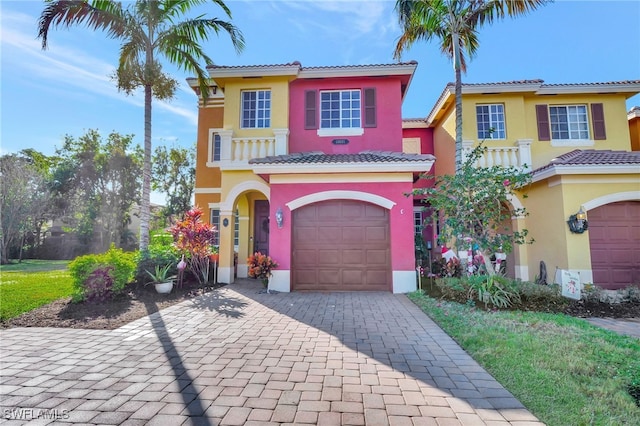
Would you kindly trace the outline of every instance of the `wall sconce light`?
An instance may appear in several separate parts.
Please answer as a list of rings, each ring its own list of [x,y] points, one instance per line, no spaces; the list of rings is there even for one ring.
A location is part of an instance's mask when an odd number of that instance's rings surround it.
[[[283,212],[280,206],[278,208],[275,213],[275,218],[278,229],[283,227],[284,219]]]
[[[576,214],[570,216],[568,221],[567,221],[569,228],[572,233],[576,233],[580,234],[587,230],[588,226],[587,216],[582,206],[581,206],[579,210]]]

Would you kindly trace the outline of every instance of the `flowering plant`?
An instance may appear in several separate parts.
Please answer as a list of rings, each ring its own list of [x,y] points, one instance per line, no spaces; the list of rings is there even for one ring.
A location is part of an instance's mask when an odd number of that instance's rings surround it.
[[[208,282],[209,262],[209,257],[212,252],[212,244],[217,231],[215,227],[203,221],[202,217],[203,212],[200,208],[196,207],[186,212],[183,220],[174,224],[169,230],[174,239],[174,246],[183,254],[182,258],[201,284]]]
[[[266,288],[269,279],[272,275],[272,270],[278,267],[278,263],[273,260],[270,256],[265,255],[260,252],[256,252],[247,258],[248,270],[249,277],[261,279]]]

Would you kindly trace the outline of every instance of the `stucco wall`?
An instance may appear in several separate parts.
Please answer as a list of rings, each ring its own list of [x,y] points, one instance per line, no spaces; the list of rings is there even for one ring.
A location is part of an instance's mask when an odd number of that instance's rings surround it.
[[[290,88],[290,102],[291,106],[289,152],[321,151],[325,153],[358,153],[365,150],[402,151],[402,136],[401,97],[400,78],[389,77],[384,79],[360,78],[322,79],[299,79],[292,82]],[[305,130],[304,113],[305,90],[338,90],[376,88],[376,103],[377,127],[369,128],[364,128],[364,134],[360,136],[346,136],[350,143],[346,145],[332,145],[332,139],[343,138],[339,136],[318,136],[316,129]]]

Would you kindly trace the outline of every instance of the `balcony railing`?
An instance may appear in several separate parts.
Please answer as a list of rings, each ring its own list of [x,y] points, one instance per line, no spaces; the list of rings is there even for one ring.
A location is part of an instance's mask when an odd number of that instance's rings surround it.
[[[520,169],[522,171],[531,171],[531,139],[519,139],[511,146],[506,146],[498,147],[494,146],[488,147],[486,151],[474,164],[478,167],[490,167],[494,166],[513,167]],[[464,140],[463,143],[462,158],[463,162],[468,158],[473,149],[475,141]]]
[[[210,129],[209,147],[210,159],[207,165],[218,167],[228,170],[246,170],[250,169],[249,160],[256,158],[261,158],[269,156],[284,155],[288,153],[288,129],[271,129],[273,136],[266,134],[264,136],[252,137],[233,137],[233,130],[217,129]],[[219,161],[215,161],[214,156],[216,135],[219,135],[219,152],[220,157]]]

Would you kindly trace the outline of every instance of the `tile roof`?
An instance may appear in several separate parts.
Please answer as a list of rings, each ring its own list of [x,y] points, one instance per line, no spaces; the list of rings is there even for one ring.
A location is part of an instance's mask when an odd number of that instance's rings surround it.
[[[601,150],[574,150],[555,158],[548,164],[533,171],[534,175],[557,166],[577,166],[600,165],[638,165],[638,170],[640,173],[640,151],[623,151]]]
[[[207,69],[245,69],[268,68],[276,68],[283,67],[296,66],[301,67],[301,63],[298,61],[293,61],[295,62],[280,64],[276,64],[254,65],[223,65],[211,64],[207,66]]]
[[[383,64],[349,65],[327,66],[322,66],[302,67],[303,70],[317,70],[340,69],[367,68],[380,68],[393,67],[407,65],[417,65],[417,61],[413,60],[415,61],[392,63]]]
[[[358,154],[328,154],[318,151],[309,152],[259,158],[255,158],[249,161],[250,164],[346,164],[379,163],[416,162],[430,162],[436,159],[434,156],[429,154],[408,154],[396,152],[382,151],[364,151]]]

